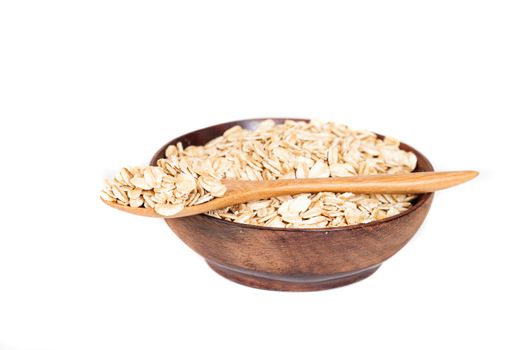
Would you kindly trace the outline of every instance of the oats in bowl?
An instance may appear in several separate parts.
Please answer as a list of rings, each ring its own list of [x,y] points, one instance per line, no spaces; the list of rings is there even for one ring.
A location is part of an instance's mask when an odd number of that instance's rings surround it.
[[[390,137],[382,138],[372,132],[352,129],[345,125],[315,121],[287,121],[277,125],[272,119],[259,123],[253,131],[238,125],[231,127],[220,136],[209,141],[204,145],[192,145],[185,147],[179,142],[166,148],[164,158],[157,159],[156,166],[125,168],[112,180],[107,181],[102,193],[104,199],[135,207],[154,208],[160,215],[173,215],[186,206],[198,205],[223,195],[227,189],[220,183],[221,179],[262,180],[343,177],[361,175],[409,173],[416,168],[417,159],[414,153],[400,149],[398,141]],[[245,203],[207,213],[211,216],[232,222],[280,228],[316,228],[345,226],[369,222],[396,215],[408,209],[416,196],[411,195],[363,194],[320,192],[278,197]]]

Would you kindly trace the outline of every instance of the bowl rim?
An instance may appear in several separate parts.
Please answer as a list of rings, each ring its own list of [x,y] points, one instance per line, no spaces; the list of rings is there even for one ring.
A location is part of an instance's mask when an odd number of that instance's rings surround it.
[[[375,220],[367,223],[362,223],[353,225],[319,228],[286,228],[247,224],[229,221],[204,214],[194,215],[197,217],[201,217],[208,220],[215,221],[222,224],[228,224],[251,230],[266,230],[293,232],[309,232],[316,233],[330,231],[330,232],[345,231],[364,228],[371,228],[397,219],[403,216],[408,215],[424,205],[433,198],[433,193],[425,193],[420,195],[415,204],[405,211],[399,214],[379,220]],[[288,120],[295,121],[311,121],[311,119],[305,118],[262,117],[264,118],[255,118],[241,119],[212,125],[188,132],[171,140],[163,145],[153,156],[149,164],[154,166],[159,158],[163,157],[165,149],[170,145],[174,144],[176,140],[180,140],[188,137],[189,135],[201,132],[207,129],[221,127],[227,124],[239,124],[245,122],[261,122],[270,119],[276,121],[284,121]],[[417,159],[426,162],[430,168],[428,171],[433,171],[434,169],[431,163],[423,154],[413,147],[400,141],[400,145],[409,149],[416,155]],[[186,218],[166,218],[165,221],[170,220],[178,220]],[[381,134],[370,131],[380,137],[385,137]]]

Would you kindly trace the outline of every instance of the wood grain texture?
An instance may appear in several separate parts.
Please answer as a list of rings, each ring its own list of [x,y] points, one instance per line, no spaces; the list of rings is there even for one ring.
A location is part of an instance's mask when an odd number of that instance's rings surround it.
[[[222,196],[200,205],[187,207],[173,216],[162,216],[158,214],[151,208],[136,208],[119,204],[115,202],[106,201],[102,199],[106,204],[114,208],[136,215],[151,217],[171,218],[195,215],[251,201],[286,195],[291,195],[303,193],[328,192],[352,192],[358,194],[417,194],[433,192],[460,184],[472,179],[479,174],[474,171],[451,171],[447,172],[421,172],[392,175],[375,175],[331,178],[293,179],[254,181],[227,179],[221,181],[227,188],[226,193]]]
[[[421,195],[410,209],[398,215],[366,224],[324,229],[293,229],[271,228],[229,222],[208,216],[202,215],[166,219],[167,224],[188,246],[206,259],[211,268],[223,276],[233,281],[249,286],[266,289],[289,291],[306,291],[327,289],[355,282],[369,276],[387,259],[397,252],[410,240],[422,223],[428,212],[432,202],[433,194],[427,193]],[[235,125],[251,128],[255,127],[260,120],[249,120],[227,123],[203,129],[184,135],[169,142],[156,153],[151,163],[155,164],[156,160],[163,156],[165,148],[170,144],[180,141],[186,146],[203,144]],[[433,171],[432,165],[420,152],[405,144],[401,144],[402,149],[414,152],[418,159],[416,171]],[[285,119],[274,119],[279,123]]]

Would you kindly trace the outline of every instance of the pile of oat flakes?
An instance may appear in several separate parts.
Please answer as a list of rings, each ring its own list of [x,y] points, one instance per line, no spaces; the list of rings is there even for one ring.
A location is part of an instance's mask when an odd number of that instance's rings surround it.
[[[342,177],[360,175],[409,173],[416,167],[417,159],[413,153],[400,150],[398,141],[387,136],[382,140],[371,132],[351,129],[347,126],[335,123],[287,121],[283,124],[275,124],[271,119],[260,123],[254,131],[235,126],[203,146],[190,146],[185,148],[180,144],[168,146],[164,159],[159,159],[156,166],[123,168],[112,181],[107,179],[101,195],[103,199],[134,207],[152,208],[161,215],[167,216],[176,214],[186,206],[198,205],[224,195],[226,188],[220,181],[225,178],[251,180]],[[278,197],[241,204],[207,213],[212,216],[234,222],[275,227],[290,227],[311,228],[343,226],[369,222],[398,214],[411,206],[414,195],[362,194],[321,192]]]

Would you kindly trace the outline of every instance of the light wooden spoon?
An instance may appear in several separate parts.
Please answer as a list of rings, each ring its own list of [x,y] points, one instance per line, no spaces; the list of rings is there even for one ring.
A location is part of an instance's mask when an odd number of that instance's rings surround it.
[[[199,205],[186,207],[176,215],[170,216],[162,216],[158,214],[151,208],[135,208],[102,199],[109,206],[132,214],[150,217],[182,217],[199,214],[237,204],[279,196],[303,193],[326,192],[340,192],[390,194],[412,194],[427,193],[451,187],[469,181],[479,174],[475,171],[452,171],[450,172],[418,172],[399,175],[376,175],[332,178],[296,179],[257,181],[234,180],[226,179],[221,182],[228,188],[223,197],[219,197]]]

